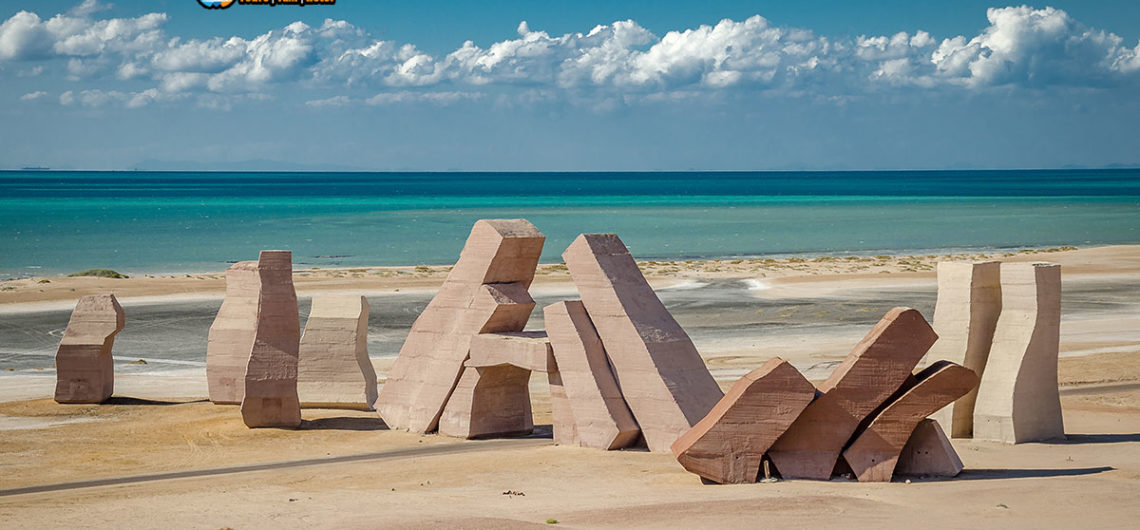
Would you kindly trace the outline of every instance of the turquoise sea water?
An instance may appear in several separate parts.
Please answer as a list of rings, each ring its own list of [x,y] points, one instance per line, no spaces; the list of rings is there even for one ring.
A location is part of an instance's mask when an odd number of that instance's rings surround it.
[[[479,218],[527,218],[548,236],[544,260],[552,263],[579,232],[616,232],[641,259],[787,255],[882,251],[903,253],[934,250],[1140,243],[1140,170],[1026,171],[674,173],[176,173],[154,172],[0,172],[0,278],[62,274],[100,266],[134,274],[223,271],[230,261],[256,258],[259,249],[292,249],[297,268],[372,265],[450,264],[455,260],[472,223]]]

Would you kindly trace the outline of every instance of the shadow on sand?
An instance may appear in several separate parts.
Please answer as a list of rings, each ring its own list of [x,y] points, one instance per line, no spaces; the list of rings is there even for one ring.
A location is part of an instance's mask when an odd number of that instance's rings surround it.
[[[163,406],[182,405],[196,403],[208,402],[208,399],[203,399],[184,401],[172,401],[154,400],[122,396],[113,396],[102,404],[109,405],[142,406]]]
[[[323,418],[311,420],[302,420],[300,430],[336,430],[359,431],[371,431],[388,430],[388,426],[377,416],[375,417],[341,417]]]
[[[981,480],[1004,479],[1041,478],[1093,475],[1115,470],[1112,466],[1102,466],[1100,467],[1060,469],[994,469],[968,468],[956,477],[940,480]]]
[[[1041,442],[1042,443],[1060,445],[1103,444],[1123,443],[1132,442],[1140,442],[1140,433],[1129,434],[1123,433],[1115,433],[1111,434],[1067,434],[1065,439],[1054,440]]]

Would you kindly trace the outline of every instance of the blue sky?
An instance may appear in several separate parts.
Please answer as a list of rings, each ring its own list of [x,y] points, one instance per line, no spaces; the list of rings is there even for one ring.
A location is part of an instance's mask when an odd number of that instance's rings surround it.
[[[340,0],[336,6],[243,6],[207,11],[192,0],[95,2],[44,0],[0,7],[0,169],[27,166],[85,169],[595,170],[701,170],[986,168],[1140,166],[1140,1],[1107,1],[1012,5],[973,1],[635,2],[459,2]]]

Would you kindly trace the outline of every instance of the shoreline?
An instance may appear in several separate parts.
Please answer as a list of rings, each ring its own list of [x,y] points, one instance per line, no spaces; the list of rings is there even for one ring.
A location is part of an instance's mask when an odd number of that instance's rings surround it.
[[[889,276],[893,279],[932,277],[937,262],[966,260],[1057,261],[1067,266],[1064,274],[1106,273],[1115,268],[1124,274],[1140,273],[1140,245],[1111,245],[1080,248],[1068,246],[984,253],[980,252],[915,254],[849,253],[815,256],[693,259],[679,260],[638,259],[638,266],[656,290],[718,278],[753,279],[758,290],[769,288],[775,283],[796,283],[827,278],[845,281]],[[0,314],[58,310],[70,307],[79,297],[100,292],[114,292],[122,304],[139,304],[215,300],[224,296],[224,276],[223,272],[151,275],[145,274],[122,279],[88,277],[40,276],[0,281]],[[409,265],[294,269],[294,282],[300,298],[328,292],[354,291],[370,297],[400,292],[434,292],[451,269],[451,265]],[[569,292],[574,291],[564,264],[539,264],[534,290],[559,289]],[[1131,259],[1120,265],[1102,263],[1105,253]],[[1098,263],[1083,263],[1085,254],[1096,257]]]

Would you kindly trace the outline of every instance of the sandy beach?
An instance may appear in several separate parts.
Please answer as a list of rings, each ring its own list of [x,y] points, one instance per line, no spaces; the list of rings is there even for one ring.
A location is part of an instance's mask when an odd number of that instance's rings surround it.
[[[1083,528],[1128,527],[1140,515],[1140,246],[1040,249],[987,255],[838,256],[818,258],[646,261],[639,264],[668,307],[691,335],[722,388],[773,356],[781,356],[820,381],[887,309],[898,305],[917,307],[929,319],[935,303],[934,264],[945,259],[1049,261],[1062,264],[1064,285],[1060,374],[1067,441],[1009,446],[990,442],[954,440],[967,470],[955,480],[862,484],[846,481],[704,486],[670,456],[633,450],[609,452],[555,446],[550,439],[549,392],[544,377],[531,378],[537,429],[531,437],[483,442],[389,431],[374,413],[306,409],[300,431],[245,429],[236,407],[207,402],[204,367],[189,363],[129,365],[130,356],[117,359],[116,397],[108,405],[58,405],[49,398],[54,385],[50,356],[8,371],[0,364],[0,527],[713,527],[764,524],[876,527],[910,524],[947,529],[991,525],[1023,528],[1076,526]],[[161,323],[179,320],[166,314],[128,340],[133,313],[147,317],[159,308],[195,307],[195,325],[186,328],[187,337],[205,327],[224,290],[223,274],[128,278],[30,278],[0,283],[0,331],[12,335],[41,316],[62,318],[80,295],[114,291],[128,312],[126,340],[142,345],[144,336],[164,333]],[[304,299],[323,292],[364,293],[392,331],[409,324],[449,270],[445,267],[311,269],[294,272],[298,295]],[[542,265],[533,290],[541,315],[542,304],[577,297],[563,265]],[[382,383],[402,337],[383,330],[370,351]]]

